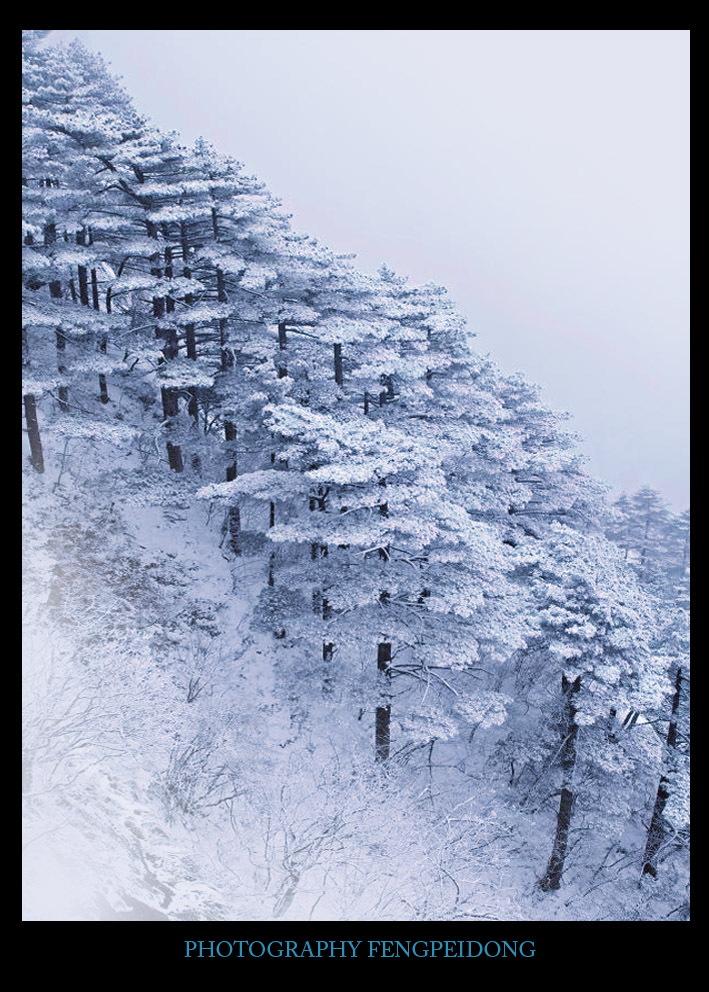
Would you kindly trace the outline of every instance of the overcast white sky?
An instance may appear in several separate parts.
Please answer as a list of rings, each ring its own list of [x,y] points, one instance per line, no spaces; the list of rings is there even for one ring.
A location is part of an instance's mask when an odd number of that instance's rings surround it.
[[[294,225],[337,250],[356,252],[362,268],[373,270],[383,262],[414,280],[444,284],[469,321],[480,351],[488,353],[507,371],[519,370],[541,385],[548,404],[571,412],[589,458],[588,469],[620,490],[651,484],[679,510],[689,503],[689,342],[688,338],[689,32],[682,31],[94,31],[54,31],[48,41],[79,39],[108,59],[142,112],[189,143],[201,134],[267,182],[293,214]]]

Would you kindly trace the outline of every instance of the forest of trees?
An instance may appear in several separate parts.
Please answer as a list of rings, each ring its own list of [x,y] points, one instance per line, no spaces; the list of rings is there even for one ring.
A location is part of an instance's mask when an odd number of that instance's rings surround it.
[[[28,919],[390,919],[688,919],[689,510],[678,515],[649,487],[616,499],[584,470],[578,439],[530,383],[476,352],[465,321],[440,285],[413,285],[385,265],[372,275],[291,226],[288,214],[263,183],[201,139],[191,149],[142,118],[101,59],[78,44],[54,48],[43,31],[23,31],[23,408],[25,680],[23,761]]]

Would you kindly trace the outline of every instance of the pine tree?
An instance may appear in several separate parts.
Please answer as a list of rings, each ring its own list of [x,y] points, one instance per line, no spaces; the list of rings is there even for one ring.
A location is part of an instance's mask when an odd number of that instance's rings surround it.
[[[574,816],[581,815],[585,824],[604,836],[626,821],[632,808],[631,791],[643,797],[660,756],[653,741],[641,736],[617,733],[608,713],[631,709],[645,710],[660,705],[672,686],[651,651],[655,620],[652,602],[643,592],[619,551],[600,535],[584,535],[556,522],[551,526],[545,542],[529,543],[520,554],[520,576],[536,600],[538,631],[525,649],[535,682],[532,698],[539,697],[540,716],[553,698],[554,686],[561,684],[561,697],[557,696],[558,727],[554,733],[548,727],[537,733],[540,740],[547,739],[551,760],[560,770],[560,799],[551,856],[540,886],[545,890],[560,888],[565,865],[568,839]],[[634,774],[633,790],[628,789],[628,776]]]
[[[653,877],[657,875],[658,857],[669,837],[681,834],[688,827],[689,757],[689,716],[688,697],[689,675],[689,510],[675,516],[659,494],[648,486],[629,496],[624,494],[612,505],[607,533],[622,548],[641,582],[655,602],[658,616],[652,647],[659,664],[663,666],[674,687],[669,716],[666,705],[651,710],[646,716],[660,727],[667,723],[663,751],[663,761],[653,805],[642,864],[642,873]],[[628,715],[627,726],[632,727],[640,714],[636,711]],[[671,818],[665,814],[669,801]]]
[[[35,365],[47,367],[50,350],[54,352],[57,372],[41,391],[47,395],[55,388],[60,413],[70,414],[55,426],[66,439],[91,437],[114,429],[107,421],[94,425],[82,412],[91,407],[91,395],[83,391],[87,374],[99,372],[100,401],[107,400],[105,373],[119,361],[115,353],[106,357],[108,340],[123,330],[125,322],[121,315],[100,314],[100,280],[110,269],[111,248],[98,215],[107,205],[102,202],[101,156],[137,121],[128,99],[105,71],[100,61],[75,44],[67,50],[40,49],[32,39],[24,46],[23,89],[23,177],[25,340],[23,346]],[[108,225],[112,235],[116,225],[115,218]]]

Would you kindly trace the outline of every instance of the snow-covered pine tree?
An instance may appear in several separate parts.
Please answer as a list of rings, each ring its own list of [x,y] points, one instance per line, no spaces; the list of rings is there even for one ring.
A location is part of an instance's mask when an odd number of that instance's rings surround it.
[[[314,565],[304,573],[302,552],[293,554],[284,570],[290,594],[271,593],[264,608],[272,626],[274,603],[290,617],[289,645],[323,639],[323,658],[329,660],[328,644],[348,646],[337,651],[338,675],[355,693],[375,679],[375,754],[381,761],[389,754],[392,680],[408,674],[433,702],[436,684],[451,691],[440,670],[470,671],[479,660],[478,646],[499,644],[500,630],[494,636],[493,602],[513,647],[519,646],[510,624],[510,602],[501,610],[498,600],[503,599],[504,551],[499,531],[474,520],[449,495],[440,461],[452,451],[433,430],[426,430],[420,411],[432,392],[426,381],[428,334],[421,321],[422,301],[408,307],[394,296],[391,285],[348,273],[341,314],[336,309],[338,298],[332,285],[316,295],[312,304],[322,315],[313,328],[318,340],[334,347],[330,373],[310,369],[307,406],[292,399],[272,409],[274,432],[283,439],[289,468],[278,481],[291,501],[292,522],[272,528],[271,538],[296,544],[306,538]],[[489,693],[463,705],[466,720],[501,719],[500,700]],[[441,706],[430,708],[418,729],[425,728],[427,742],[456,732]],[[317,607],[314,617],[299,589],[304,576],[314,590]],[[327,512],[305,513],[303,479],[318,483],[309,495],[310,502]],[[371,675],[355,678],[356,657],[372,659]],[[334,337],[340,338],[342,364],[335,363]],[[493,590],[486,599],[481,590]]]
[[[211,421],[223,430],[225,443],[225,478],[228,483],[237,477],[238,451],[246,455],[246,465],[256,466],[266,443],[262,410],[269,400],[278,401],[289,385],[277,382],[272,326],[282,317],[280,303],[282,284],[278,269],[286,249],[288,219],[264,183],[242,173],[240,164],[219,155],[203,140],[196,144],[192,163],[209,195],[204,229],[194,250],[193,262],[205,288],[199,304],[204,317],[211,313],[212,337],[202,331],[202,348],[214,368],[214,388],[200,391],[201,400],[209,404]],[[229,536],[228,545],[234,554],[241,555],[241,513],[237,499],[227,507],[226,527]]]
[[[540,885],[544,891],[560,888],[573,821],[590,830],[589,839],[613,837],[617,843],[626,828],[632,826],[632,812],[646,802],[654,769],[660,766],[660,750],[648,726],[633,734],[622,733],[609,714],[633,708],[644,711],[660,705],[673,688],[651,650],[655,617],[652,601],[646,596],[619,551],[599,534],[582,534],[556,522],[549,529],[544,542],[529,543],[520,558],[520,576],[536,601],[538,628],[521,657],[531,683],[526,699],[538,711],[540,723],[527,731],[533,736],[517,755],[518,778],[525,762],[538,769],[532,788],[537,791],[552,772],[558,779],[549,796],[560,794],[551,856]],[[557,712],[557,726],[551,727],[547,721],[548,711]],[[591,850],[590,861],[599,853]]]
[[[673,685],[673,694],[670,702],[643,714],[661,732],[663,744],[663,761],[649,824],[642,862],[642,873],[656,878],[660,862],[666,861],[664,872],[670,884],[681,884],[684,873],[681,861],[674,865],[668,855],[688,844],[690,731],[689,724],[689,544],[690,524],[689,509],[677,516],[671,512],[667,503],[657,491],[647,486],[630,495],[622,494],[610,509],[607,533],[623,550],[628,562],[655,603],[658,619],[653,638],[652,648],[658,663],[663,666]],[[635,711],[626,716],[626,726],[632,729],[641,713]]]
[[[613,504],[613,517],[608,528],[608,536],[623,549],[627,558],[644,584],[651,585],[657,582],[663,574],[671,540],[672,516],[667,503],[658,492],[648,485],[630,495],[624,494]]]
[[[23,204],[24,244],[23,271],[26,359],[48,371],[51,351],[56,355],[56,372],[35,385],[35,391],[50,394],[55,389],[60,412],[70,415],[52,426],[65,437],[65,449],[71,439],[98,437],[102,431],[118,437],[118,427],[92,409],[96,397],[95,388],[87,387],[87,380],[99,376],[99,400],[107,401],[106,373],[122,360],[122,351],[107,344],[124,331],[125,318],[102,312],[100,297],[104,280],[111,278],[112,239],[117,223],[111,212],[110,195],[103,197],[102,155],[109,152],[138,121],[127,97],[107,74],[100,60],[74,44],[68,49],[40,48],[31,36],[23,47]]]

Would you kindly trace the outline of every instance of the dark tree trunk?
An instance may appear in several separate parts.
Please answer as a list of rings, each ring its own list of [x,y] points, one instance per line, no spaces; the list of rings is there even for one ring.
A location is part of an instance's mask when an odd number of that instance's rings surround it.
[[[168,441],[166,445],[168,456],[168,463],[171,469],[177,472],[182,472],[184,467],[181,450],[180,446]]]
[[[36,408],[36,402],[34,394],[28,393],[23,398],[30,450],[30,462],[38,473],[44,473],[44,462]],[[27,335],[27,328],[22,328],[22,369],[28,369],[30,365]]]
[[[381,642],[378,646],[377,666],[380,680],[381,704],[376,708],[375,719],[375,761],[380,762],[385,762],[389,759],[390,747],[390,726],[391,714],[390,691],[391,667],[391,642]]]
[[[381,383],[386,387],[379,395],[379,405],[383,406],[394,399],[396,394],[394,388],[393,377],[390,375],[383,374],[380,378]]]
[[[329,670],[334,651],[334,644],[331,642],[323,642],[323,660],[326,667],[326,671],[324,679],[324,692],[328,694],[331,690],[331,674]],[[322,608],[322,613],[323,621],[327,622],[332,616],[332,609],[327,599],[323,597]]]
[[[181,220],[180,225],[180,240],[182,252],[183,264],[183,274],[185,278],[190,279],[192,275],[189,265],[189,257],[190,251],[189,246],[187,226],[185,222]]]
[[[331,666],[334,650],[334,645],[330,642],[323,642],[323,661],[326,669],[323,684],[323,694],[330,694],[332,691],[331,676]]]
[[[388,519],[389,513],[388,502],[383,498],[379,505],[379,515]],[[378,553],[379,557],[385,560],[389,558],[389,545],[385,547],[380,547]],[[379,486],[386,489],[386,478],[379,480]]]
[[[669,778],[667,774],[662,774],[656,796],[651,823],[649,830],[643,858],[642,874],[647,874],[656,877],[656,859],[663,842],[665,834],[663,819],[664,810],[669,794]],[[678,713],[680,702],[682,678],[682,670],[679,666],[676,673],[675,686],[667,738],[667,760],[671,760],[672,752],[676,748]]]
[[[185,222],[180,222],[181,246],[183,261],[183,277],[190,280],[192,276],[191,270],[188,264],[189,258],[189,246]],[[185,345],[187,358],[196,362],[197,358],[195,325],[191,323],[185,326]],[[195,386],[188,390],[190,398],[188,402],[188,414],[195,420],[195,426],[199,425],[199,391]],[[190,308],[195,300],[192,294],[186,294],[183,302]],[[200,460],[198,455],[193,455],[192,461],[196,471],[200,471]]]
[[[269,556],[268,585],[273,588],[275,584],[274,575],[274,569],[275,555],[273,549]],[[273,501],[270,501],[269,506],[269,530],[275,526],[275,505]],[[275,463],[275,454],[271,453],[271,462]]]
[[[579,692],[582,677],[578,676],[572,683],[562,674],[562,693],[564,697],[564,712],[562,730],[564,737],[561,752],[562,784],[556,831],[551,857],[540,886],[543,891],[559,890],[565,862],[574,799],[573,786],[573,777],[576,760],[576,744],[578,732],[578,726],[575,722],[576,711],[573,697]]]
[[[172,256],[172,247],[166,246],[164,250],[164,258],[165,264],[164,273],[166,278],[172,279],[173,275]],[[165,302],[166,314],[174,313],[175,308],[175,301],[173,295],[167,295],[165,298]],[[177,347],[177,335],[175,335],[176,345]]]
[[[236,556],[240,556],[242,552],[241,545],[241,534],[240,509],[236,506],[232,506],[229,510],[228,522],[230,541],[230,546],[232,551]]]
[[[269,558],[268,583],[270,587],[275,587],[274,569],[275,571],[275,552],[271,551]],[[272,528],[275,524],[275,505],[271,501],[270,505],[269,524],[269,528]],[[281,629],[279,630],[274,630],[274,637],[281,639],[285,638],[286,634],[286,629]]]
[[[155,334],[157,338],[165,341],[162,351],[164,361],[174,360],[179,354],[179,348],[176,328],[161,328],[156,324]],[[168,430],[171,425],[171,421],[179,415],[179,392],[176,388],[162,386],[161,392],[164,420],[168,422]],[[166,444],[170,469],[177,472],[182,472],[184,467],[182,454],[180,446],[168,440]],[[165,298],[155,296],[153,300],[153,317],[159,322],[166,314]],[[152,257],[153,266],[150,273],[159,277],[163,274],[159,264],[161,255],[157,254]],[[153,225],[149,225],[149,231],[153,231],[153,237],[158,235]]]
[[[226,481],[231,481],[237,478],[237,459],[235,450],[229,443],[228,451],[229,463],[226,469]],[[226,420],[224,424],[225,430],[225,440],[230,443],[236,441],[237,437],[237,431],[236,426],[232,421]]]
[[[107,404],[109,401],[109,397],[106,377],[104,373],[99,373],[99,380],[100,400],[102,404]],[[100,347],[101,351],[105,354],[107,341],[106,340],[106,335],[103,335],[101,340]]]
[[[219,321],[220,337],[221,361],[221,371],[224,372],[233,366],[233,356],[229,347],[228,322],[225,318]]]
[[[24,397],[24,405],[27,428],[30,447],[30,462],[38,473],[44,473],[44,467],[43,454],[36,409],[36,403],[34,394],[26,394]]]
[[[177,392],[174,388],[162,387],[161,391],[164,419],[169,422],[179,414],[179,406]],[[175,444],[171,441],[167,441],[168,462],[171,469],[177,472],[182,472],[184,467],[180,446]]]
[[[87,270],[85,266],[79,266],[78,269],[79,295],[79,299],[82,304],[87,306],[89,305],[88,286]]]
[[[180,226],[181,232],[181,242],[183,261],[183,276],[187,279],[191,279],[192,275],[191,269],[188,264],[189,258],[189,246],[187,234],[187,230],[185,222],[181,222]],[[188,324],[185,328],[185,340],[187,357],[193,360],[197,359],[195,329],[195,324]],[[186,294],[184,302],[190,308],[194,301],[193,294]]]
[[[199,425],[199,391],[197,387],[192,387],[188,389],[189,399],[187,409],[189,415],[193,418],[195,430]]]
[[[322,641],[322,657],[325,664],[325,673],[323,679],[323,694],[329,694],[332,690],[330,665],[334,651],[334,643]],[[316,589],[313,593],[313,604],[315,612],[321,616],[324,623],[332,618],[332,609],[324,594],[324,590]],[[324,490],[320,487],[317,495],[311,496],[309,502],[310,511],[326,512],[326,502],[329,489]],[[328,545],[318,542],[311,542],[311,560],[328,557]]]
[[[224,372],[233,366],[233,356],[228,344],[228,320],[224,318],[219,320],[220,341],[221,355],[221,370]],[[216,271],[217,277],[218,302],[228,302],[225,279],[223,271],[218,267]]]
[[[275,551],[271,551],[269,558],[268,583],[269,587],[275,587],[275,582],[274,574],[275,568]],[[269,530],[275,526],[275,504],[271,501],[269,505]],[[286,637],[286,630],[283,629],[274,631],[274,637],[281,639]],[[287,461],[279,459],[279,468],[287,468]],[[271,452],[270,460],[272,465],[275,465],[275,452]]]
[[[227,371],[233,364],[233,358],[230,350],[228,347],[228,320],[223,318],[219,320],[220,345],[221,349],[221,371]],[[223,272],[218,266],[216,270],[217,280],[217,296],[219,302],[228,302],[225,279]],[[215,207],[212,210],[212,217],[213,235],[215,240],[219,242],[219,231],[217,214]]]
[[[30,462],[38,473],[44,473],[44,462],[36,408],[36,402],[34,394],[28,393],[23,398],[30,450]],[[22,342],[21,357],[23,370],[29,369],[30,365],[27,329],[22,327]]]
[[[178,356],[179,350],[177,331],[173,328],[161,330],[161,337],[165,340],[165,344],[162,350],[163,355],[167,361],[175,360]]]
[[[98,284],[96,270],[92,268],[91,273],[92,296],[94,309],[100,311],[100,306]],[[102,404],[107,404],[109,400],[106,377],[104,373],[99,373],[99,382],[100,400]],[[102,354],[106,355],[107,345],[107,334],[102,334],[99,346]]]
[[[609,742],[616,743],[618,739],[617,730],[617,711],[615,708],[611,708],[609,714],[607,726],[607,737]]]
[[[343,385],[342,347],[342,345],[338,343],[333,344],[334,356],[334,364],[335,380],[338,385]]]
[[[88,288],[87,267],[82,265],[78,266],[79,298],[81,303],[86,306],[89,306]],[[76,243],[80,245],[86,245],[86,236],[85,231],[77,232],[76,239]]]
[[[91,269],[92,300],[94,309],[98,311],[100,309],[98,285],[97,274],[95,269]]]
[[[285,353],[287,347],[286,326],[285,321],[278,324],[278,337],[280,353],[278,368],[278,374],[279,378],[283,378],[287,376],[287,363]]]
[[[385,517],[389,516],[388,502],[383,499],[379,506],[379,512],[381,516]],[[386,488],[386,478],[382,478],[378,483],[380,487]]]
[[[59,374],[66,374],[66,367],[64,364],[64,354],[66,346],[66,338],[62,329],[56,328],[57,365]],[[64,385],[58,386],[58,397],[60,409],[64,412],[68,412],[68,388]]]
[[[178,389],[170,387],[162,387],[161,392],[164,418],[170,427],[170,422],[179,415],[179,404]],[[182,472],[184,467],[182,455],[180,446],[171,441],[167,441],[168,462],[171,469],[177,472]],[[166,342],[163,353],[167,361],[176,358],[178,348],[177,341],[177,332],[173,328],[161,332]]]
[[[185,341],[187,358],[193,360],[197,360],[196,341],[195,328],[193,323],[185,326]]]
[[[237,479],[237,456],[235,446],[231,443],[236,441],[237,437],[236,425],[231,421],[226,420],[224,425],[225,429],[225,437],[229,451],[229,463],[226,468],[226,482]],[[228,511],[229,546],[234,554],[238,556],[242,554],[241,542],[240,509],[236,506],[231,506]]]
[[[56,328],[57,369],[60,374],[66,373],[65,359],[64,355],[66,346],[66,338],[64,332],[60,328]],[[60,410],[63,412],[68,412],[68,387],[65,385],[59,385],[58,390],[58,401]],[[62,293],[61,286],[59,281],[51,281],[49,285],[50,290],[50,294],[53,299],[62,299]]]
[[[377,707],[375,718],[375,756],[377,761],[387,761],[389,754],[390,726],[391,705],[389,701],[389,688],[391,652],[391,643],[385,642],[378,645],[378,669],[380,673],[380,682],[384,680],[384,687],[383,691],[387,704]],[[382,517],[388,518],[389,514],[388,501],[382,500],[379,506],[379,512]],[[390,600],[390,594],[384,590],[380,595],[380,602],[386,606]],[[379,549],[379,558],[384,559],[389,559],[388,546]],[[380,487],[386,488],[386,479],[382,478],[379,482]]]

